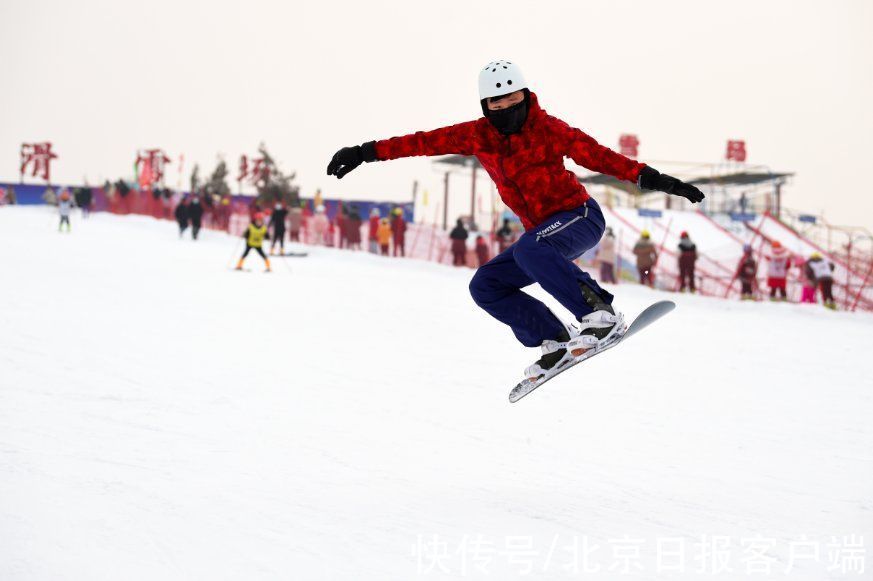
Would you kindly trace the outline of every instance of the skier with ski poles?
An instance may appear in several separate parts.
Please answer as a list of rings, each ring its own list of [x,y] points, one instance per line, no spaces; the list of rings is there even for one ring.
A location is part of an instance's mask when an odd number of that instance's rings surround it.
[[[261,256],[265,264],[265,272],[271,272],[271,267],[269,259],[263,250],[263,243],[265,239],[269,239],[268,229],[264,222],[264,217],[262,213],[258,212],[253,215],[252,221],[244,231],[242,236],[246,243],[245,249],[236,266],[236,270],[243,270],[244,261],[249,253],[254,250]]]
[[[341,178],[365,162],[385,161],[409,156],[458,154],[475,156],[495,183],[502,200],[521,220],[526,230],[516,242],[477,270],[469,286],[474,302],[495,318],[509,326],[523,346],[542,348],[542,357],[525,371],[526,378],[535,379],[557,371],[575,358],[627,329],[623,316],[612,308],[613,296],[572,262],[597,243],[605,230],[605,220],[599,207],[573,173],[564,167],[565,156],[586,168],[637,184],[642,189],[663,191],[698,203],[705,197],[699,189],[617,153],[597,143],[592,137],[545,112],[528,86],[518,66],[511,61],[494,61],[479,72],[479,98],[484,117],[455,125],[340,149],[330,161],[326,173]],[[577,325],[564,325],[546,305],[520,290],[536,282],[574,315]]]

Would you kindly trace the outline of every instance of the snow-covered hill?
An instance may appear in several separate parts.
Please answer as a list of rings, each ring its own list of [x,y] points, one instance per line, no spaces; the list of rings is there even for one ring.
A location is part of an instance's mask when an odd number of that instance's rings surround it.
[[[174,224],[143,218],[96,215],[86,222],[74,216],[72,235],[56,233],[54,214],[43,208],[1,208],[0,218],[0,580],[355,579],[562,579],[582,576],[584,567],[601,569],[585,578],[614,579],[625,569],[633,579],[742,578],[751,567],[771,567],[773,577],[793,579],[865,578],[848,570],[859,535],[873,544],[873,318],[809,306],[750,304],[660,293],[633,285],[614,287],[618,307],[632,317],[653,300],[670,296],[680,305],[674,313],[627,344],[577,368],[513,406],[507,392],[536,353],[518,346],[509,332],[477,309],[466,293],[472,270],[317,248],[306,258],[277,259],[272,275],[262,274],[258,256],[248,258],[249,274],[229,270],[239,250],[237,239],[206,231],[200,241],[178,240]],[[735,575],[710,576],[718,556],[725,556]]]

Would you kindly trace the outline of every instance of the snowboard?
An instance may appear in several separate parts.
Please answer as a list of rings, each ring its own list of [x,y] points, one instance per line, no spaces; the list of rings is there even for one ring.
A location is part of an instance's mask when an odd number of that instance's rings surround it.
[[[641,331],[673,310],[676,305],[671,301],[659,301],[647,307],[631,322],[624,334],[618,336],[599,345],[594,349],[573,360],[552,374],[535,381],[527,379],[517,384],[511,391],[509,395],[509,403],[515,403],[541,386],[571,368],[607,350],[612,348]]]
[[[277,255],[275,256],[284,257],[304,257],[308,256],[308,252],[285,252],[287,253]]]

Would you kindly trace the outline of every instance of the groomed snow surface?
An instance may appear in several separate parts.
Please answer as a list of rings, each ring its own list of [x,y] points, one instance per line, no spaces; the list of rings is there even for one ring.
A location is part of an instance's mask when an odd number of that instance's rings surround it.
[[[73,234],[59,234],[50,208],[0,208],[0,243],[3,277],[0,305],[0,580],[200,580],[617,579],[736,579],[748,577],[790,579],[870,578],[873,567],[873,319],[868,315],[829,312],[818,306],[736,302],[662,293],[630,284],[614,287],[618,307],[631,317],[655,300],[671,298],[678,310],[628,343],[571,371],[512,406],[507,392],[537,353],[518,346],[509,331],[474,306],[466,289],[473,270],[318,248],[305,258],[274,259],[274,273],[263,274],[259,256],[250,255],[247,274],[231,271],[239,240],[206,230],[200,241],[178,240],[175,224],[139,217],[73,216]]]

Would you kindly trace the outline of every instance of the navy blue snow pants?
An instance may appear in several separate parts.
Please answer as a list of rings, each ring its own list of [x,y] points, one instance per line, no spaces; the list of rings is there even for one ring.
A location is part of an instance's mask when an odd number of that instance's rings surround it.
[[[574,315],[578,319],[593,311],[584,299],[579,285],[587,285],[611,305],[613,297],[572,261],[597,244],[606,228],[601,208],[592,198],[582,207],[554,214],[536,227],[527,231],[512,245],[477,270],[468,287],[476,304],[500,321],[510,326],[517,339],[525,346],[537,347],[545,340],[557,338],[565,327],[544,303],[519,290],[536,282]]]

